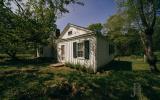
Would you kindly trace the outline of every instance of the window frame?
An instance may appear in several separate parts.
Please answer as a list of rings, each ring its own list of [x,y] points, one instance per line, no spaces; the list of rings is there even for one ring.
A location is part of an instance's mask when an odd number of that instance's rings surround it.
[[[72,29],[71,31],[68,31],[68,36],[71,36],[73,33]]]
[[[77,48],[76,52],[77,54],[77,58],[79,58],[84,59],[85,55],[85,49],[84,42],[77,42]],[[79,50],[79,44],[82,44],[83,48],[82,47],[82,51]],[[78,52],[83,52],[82,53],[82,56],[79,56]]]

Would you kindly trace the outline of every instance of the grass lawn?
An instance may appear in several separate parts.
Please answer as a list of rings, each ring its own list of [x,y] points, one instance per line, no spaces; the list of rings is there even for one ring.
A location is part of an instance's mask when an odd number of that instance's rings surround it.
[[[143,62],[142,58],[126,57],[122,57],[120,61],[115,61],[109,65],[102,71],[95,74],[91,74],[80,71],[66,67],[50,67],[49,64],[51,64],[46,62],[42,63],[37,62],[37,64],[30,63],[26,64],[27,63],[9,62],[1,62],[0,67],[0,100],[7,99],[26,100],[31,99],[35,100],[39,99],[43,100],[50,99],[62,100],[66,99],[77,100],[106,100],[104,99],[111,100],[137,100],[137,97],[133,97],[134,84],[139,84],[140,88],[135,90],[137,94],[144,100],[160,100],[160,74],[154,74],[149,72],[147,65]],[[160,62],[156,65],[160,68]]]

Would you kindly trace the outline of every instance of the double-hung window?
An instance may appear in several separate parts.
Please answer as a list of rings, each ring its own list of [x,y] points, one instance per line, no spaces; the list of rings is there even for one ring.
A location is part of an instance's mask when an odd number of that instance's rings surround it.
[[[77,44],[77,57],[84,57],[84,43],[82,42],[78,43]]]
[[[73,58],[78,58],[76,57],[80,58],[89,59],[90,53],[90,44],[89,40],[85,40],[82,42],[77,42],[79,43],[75,42],[73,44]]]

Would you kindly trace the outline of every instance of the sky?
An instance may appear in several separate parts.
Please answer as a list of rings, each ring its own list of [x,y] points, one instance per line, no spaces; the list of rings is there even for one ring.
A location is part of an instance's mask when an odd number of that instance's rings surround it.
[[[58,19],[56,23],[59,29],[62,31],[67,24],[70,23],[85,27],[86,27],[91,24],[98,23],[105,23],[109,17],[116,13],[117,9],[116,6],[116,2],[115,4],[114,0],[83,0],[84,6],[79,5],[75,4],[77,5],[70,4],[68,8],[69,8],[69,13],[63,14],[63,16],[59,18]]]

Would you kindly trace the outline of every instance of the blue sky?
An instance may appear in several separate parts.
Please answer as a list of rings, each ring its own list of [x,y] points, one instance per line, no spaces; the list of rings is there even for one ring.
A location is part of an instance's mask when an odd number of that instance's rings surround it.
[[[115,0],[83,0],[84,4],[85,4],[84,6],[76,5],[70,5],[69,7],[70,13],[65,14],[60,18],[58,19],[56,23],[57,23],[58,28],[62,29],[61,30],[61,32],[63,28],[69,23],[70,23],[86,27],[87,26],[90,24],[97,23],[102,23],[106,22],[107,18],[108,18],[113,15],[117,11],[116,4],[114,1]]]

